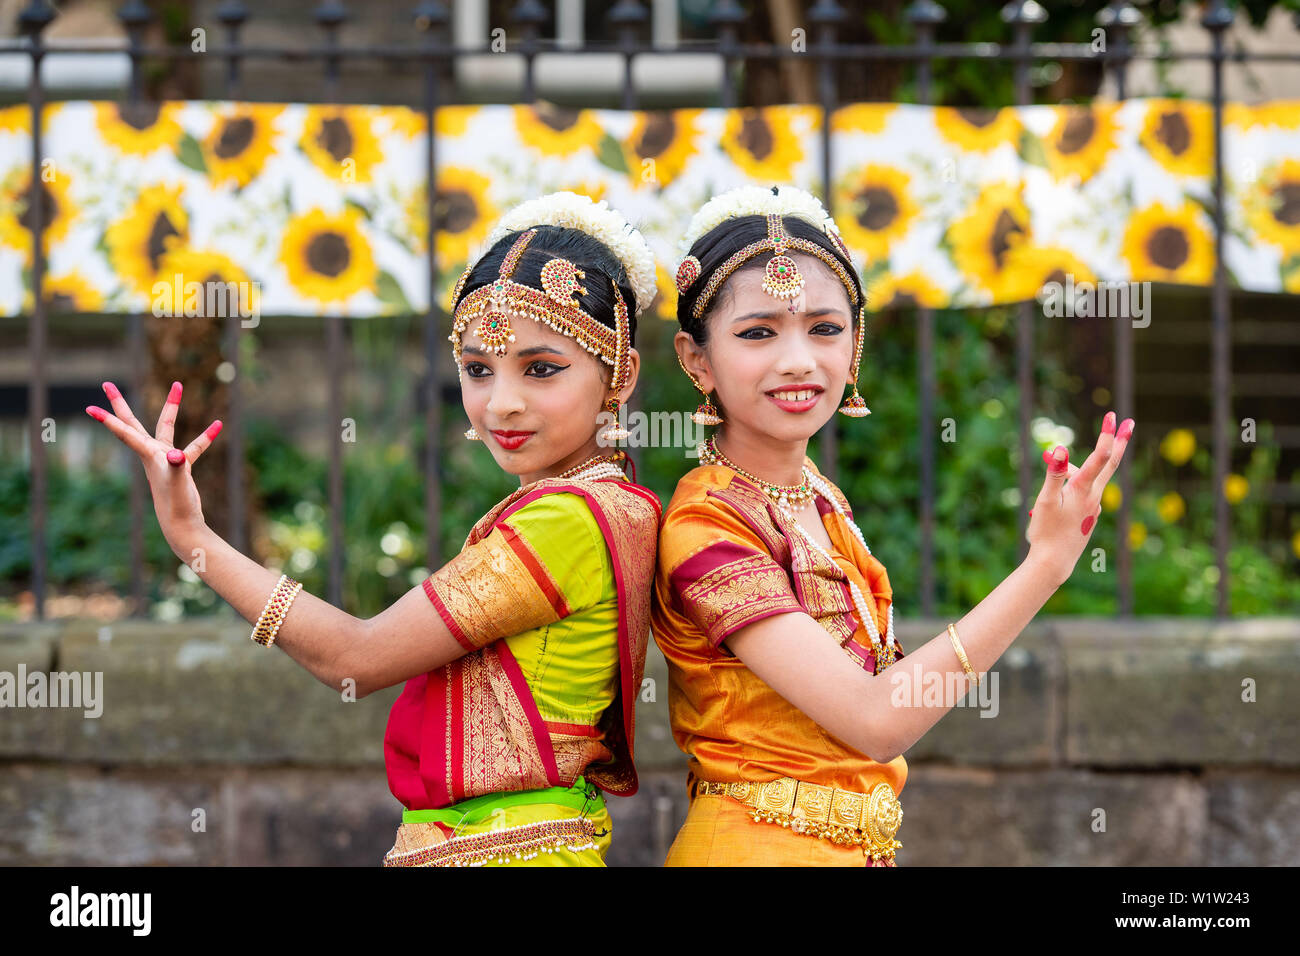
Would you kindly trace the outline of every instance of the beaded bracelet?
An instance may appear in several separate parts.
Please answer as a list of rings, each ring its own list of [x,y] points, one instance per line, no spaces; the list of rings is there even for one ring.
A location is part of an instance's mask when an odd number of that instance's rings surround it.
[[[282,574],[258,619],[250,635],[250,639],[263,646],[269,646],[274,643],[279,629],[293,601],[302,587],[301,583],[289,578],[287,574]]]
[[[978,687],[980,680],[979,675],[973,670],[969,662],[966,654],[958,638],[955,625],[951,622],[947,628],[953,647],[966,674],[972,678]]]

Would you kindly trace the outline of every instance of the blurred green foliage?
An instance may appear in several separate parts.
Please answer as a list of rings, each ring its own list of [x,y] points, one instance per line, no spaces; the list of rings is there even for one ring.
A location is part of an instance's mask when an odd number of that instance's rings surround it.
[[[935,576],[939,614],[960,615],[984,598],[1015,566],[1018,557],[1019,459],[1013,309],[935,313]],[[424,480],[420,465],[423,421],[396,412],[417,385],[396,359],[405,339],[402,330],[357,322],[353,351],[376,387],[348,400],[347,413],[365,425],[344,449],[344,608],[371,617],[418,583],[432,566],[425,548]],[[839,479],[870,547],[887,567],[901,615],[916,614],[919,582],[919,454],[915,321],[907,312],[888,312],[870,318],[859,387],[873,414],[857,421],[837,416]],[[1130,455],[1134,492],[1131,545],[1137,614],[1213,614],[1216,582],[1209,450],[1199,446],[1177,465],[1162,455],[1162,436],[1143,434],[1140,425]],[[306,454],[271,421],[252,419],[246,436],[263,520],[253,529],[258,555],[293,575],[315,594],[325,594],[328,567],[327,462]],[[125,449],[117,467],[78,474],[52,466],[48,499],[49,582],[52,593],[129,589],[128,470],[139,466]],[[1265,541],[1268,504],[1260,493],[1276,479],[1279,452],[1266,423],[1236,471],[1249,484],[1244,499],[1232,505],[1231,596],[1233,614],[1281,614],[1300,610],[1300,579],[1287,541]],[[472,523],[519,484],[497,468],[484,444],[463,440],[463,412],[445,408],[441,461],[443,557],[457,554]],[[1079,464],[1095,440],[1104,408],[1079,421],[1077,383],[1059,363],[1047,326],[1039,326],[1031,495],[1037,495],[1042,449],[1060,440]],[[169,619],[230,609],[170,553],[152,514],[146,492],[145,546],[151,615]],[[1047,604],[1048,613],[1114,614],[1117,582],[1115,513],[1107,509],[1071,580]],[[690,413],[700,399],[670,355],[675,324],[647,316],[636,339],[644,364],[637,393],[639,409]],[[18,462],[0,463],[0,592],[11,595],[30,581],[29,478]],[[696,463],[681,447],[633,448],[637,478],[667,505],[678,478]],[[814,437],[808,453],[824,465],[820,441]],[[1170,494],[1177,495],[1184,507],[1170,510]]]

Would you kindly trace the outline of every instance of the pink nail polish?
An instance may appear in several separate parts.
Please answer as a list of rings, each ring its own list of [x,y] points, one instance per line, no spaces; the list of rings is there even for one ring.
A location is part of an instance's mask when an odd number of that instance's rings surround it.
[[[1053,456],[1049,466],[1051,473],[1059,473],[1068,470],[1068,451],[1064,447],[1058,445],[1053,452]],[[1057,453],[1059,450],[1060,453],[1059,458]]]
[[[166,402],[173,403],[179,403],[182,391],[182,386],[180,382],[173,382]]]
[[[1031,518],[1033,513],[1033,512],[1032,509],[1028,513]]]
[[[107,382],[102,383],[102,387],[111,402],[121,397],[120,392],[112,382]]]
[[[1116,438],[1126,440],[1130,438],[1135,427],[1135,423],[1133,419],[1125,419],[1119,428]]]
[[[1110,411],[1104,418],[1102,427],[1103,433],[1114,435],[1116,428],[1116,416],[1114,411]]]
[[[171,465],[179,465],[183,463],[185,459],[183,451],[176,449],[172,449],[167,452],[167,459]]]
[[[1084,535],[1088,534],[1092,528],[1095,522],[1095,517],[1089,514],[1083,521],[1081,525],[1081,530]]]
[[[221,420],[216,420],[205,430],[205,434],[210,441],[216,437],[219,434],[223,427]]]
[[[1042,456],[1044,463],[1048,463],[1051,461],[1050,450],[1044,449]]]
[[[85,410],[93,418],[98,421],[103,422],[106,418],[107,413],[102,409],[96,406],[87,406]]]

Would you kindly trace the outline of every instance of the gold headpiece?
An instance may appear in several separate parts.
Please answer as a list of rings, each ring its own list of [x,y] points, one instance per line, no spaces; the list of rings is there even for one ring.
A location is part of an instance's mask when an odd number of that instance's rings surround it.
[[[776,253],[766,266],[762,287],[764,291],[781,301],[789,302],[790,311],[796,311],[795,306],[805,284],[796,263],[786,254],[787,250],[796,250],[815,256],[824,262],[834,271],[846,288],[852,306],[860,306],[858,292],[849,274],[832,254],[813,241],[786,235],[780,213],[767,214],[768,236],[746,246],[727,259],[711,276],[695,302],[692,311],[695,318],[702,316],[711,298],[737,268],[755,255],[770,250]],[[688,288],[698,274],[697,268],[691,277],[685,283]],[[679,291],[684,293],[686,289],[682,288],[679,274]]]
[[[586,274],[566,258],[553,257],[541,269],[539,289],[514,281],[511,277],[526,247],[537,233],[537,229],[529,229],[520,234],[505,257],[496,280],[471,292],[456,306],[451,340],[458,371],[462,352],[461,337],[472,320],[480,319],[475,331],[491,351],[503,356],[507,354],[508,343],[514,341],[510,318],[530,318],[576,340],[579,345],[614,368],[611,390],[620,390],[630,375],[630,328],[629,311],[615,281],[611,279],[615,303],[615,329],[603,324],[582,310],[574,297],[588,292],[580,283]],[[458,298],[473,266],[463,272],[452,293],[452,302]]]

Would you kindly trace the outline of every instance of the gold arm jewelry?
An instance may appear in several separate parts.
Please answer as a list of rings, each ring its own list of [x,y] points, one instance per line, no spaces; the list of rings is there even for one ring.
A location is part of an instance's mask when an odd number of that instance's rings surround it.
[[[746,246],[732,255],[711,275],[692,308],[693,317],[701,317],[712,297],[735,270],[746,261],[761,252],[772,250],[776,255],[766,264],[762,288],[779,301],[788,302],[792,311],[806,283],[795,262],[785,253],[789,250],[800,251],[819,258],[835,272],[847,290],[851,306],[861,306],[857,290],[850,276],[834,255],[813,241],[786,235],[780,214],[767,214],[768,236]]]
[[[972,678],[977,687],[980,682],[979,675],[972,668],[957,635],[955,624],[951,623],[947,627],[951,642],[961,664],[966,674]]]
[[[282,573],[250,635],[250,640],[267,647],[273,644],[283,621],[293,601],[303,585]]]
[[[480,320],[475,331],[493,353],[504,356],[514,337],[511,318],[531,318],[570,338],[614,369],[610,388],[618,392],[631,377],[630,351],[631,347],[629,310],[616,281],[612,279],[615,304],[615,327],[611,328],[584,311],[574,297],[588,293],[580,281],[586,274],[570,261],[554,256],[541,269],[539,289],[514,281],[511,277],[524,251],[538,231],[529,228],[517,238],[503,261],[498,279],[467,294],[455,309],[452,333],[448,337],[452,343],[457,367],[461,368],[462,336],[472,320]]]

